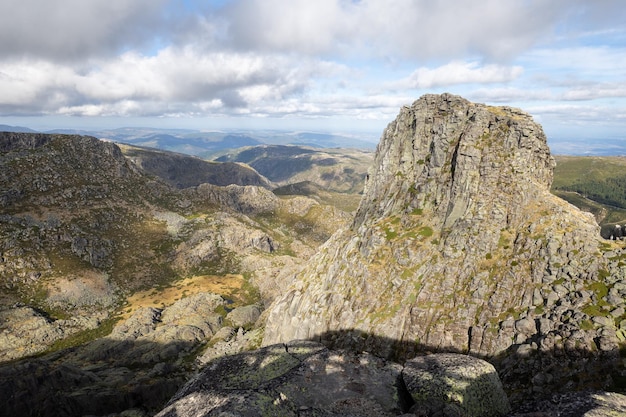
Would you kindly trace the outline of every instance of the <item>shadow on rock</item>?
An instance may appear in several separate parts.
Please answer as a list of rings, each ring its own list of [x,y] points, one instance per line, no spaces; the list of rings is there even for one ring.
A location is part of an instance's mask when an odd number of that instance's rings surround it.
[[[522,408],[529,409],[538,408],[541,402],[550,401],[562,394],[577,396],[580,392],[580,398],[587,398],[589,392],[612,391],[619,393],[626,393],[626,371],[622,358],[626,352],[620,350],[618,345],[611,348],[584,349],[564,339],[546,349],[545,339],[551,335],[537,335],[536,339],[529,339],[525,343],[513,345],[497,356],[489,357],[482,355],[469,354],[493,364],[514,409]],[[404,363],[410,359],[433,353],[469,353],[455,348],[437,348],[413,341],[391,339],[356,330],[329,331],[316,337],[315,341],[320,342],[332,349],[349,349],[355,351],[366,351],[399,363]],[[594,402],[587,399],[583,403],[589,404]]]

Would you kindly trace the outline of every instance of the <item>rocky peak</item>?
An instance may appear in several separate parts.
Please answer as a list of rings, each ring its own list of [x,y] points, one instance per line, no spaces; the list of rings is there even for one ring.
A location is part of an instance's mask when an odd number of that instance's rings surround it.
[[[375,160],[354,224],[356,228],[383,217],[414,210],[429,212],[435,222],[444,227],[460,226],[464,223],[484,219],[489,210],[498,212],[497,219],[505,226],[514,222],[522,203],[548,190],[551,184],[554,160],[550,154],[542,128],[532,120],[531,116],[517,109],[506,107],[494,107],[472,103],[458,96],[445,94],[441,95],[425,95],[410,106],[403,107],[396,119],[385,130],[377,149]]]
[[[405,107],[383,133],[359,209],[351,228],[336,233],[296,276],[295,285],[270,307],[264,343],[304,339],[324,340],[334,346],[353,347],[384,355],[410,357],[421,351],[459,351],[490,357],[510,352],[539,352],[551,355],[569,339],[579,358],[617,352],[623,312],[617,297],[610,298],[610,291],[617,295],[626,276],[624,249],[601,242],[598,226],[592,216],[549,194],[554,164],[542,129],[528,114],[516,109],[471,103],[461,97],[446,94],[425,96]],[[536,379],[556,381],[558,372]]]

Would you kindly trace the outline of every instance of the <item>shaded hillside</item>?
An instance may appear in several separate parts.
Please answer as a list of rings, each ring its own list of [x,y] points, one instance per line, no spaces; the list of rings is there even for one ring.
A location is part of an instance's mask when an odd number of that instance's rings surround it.
[[[242,164],[227,162],[223,163],[211,162],[187,155],[153,149],[133,147],[126,145],[119,145],[123,153],[145,171],[162,179],[170,185],[177,188],[185,188],[197,186],[203,183],[209,183],[214,185],[223,186],[234,184],[243,186],[248,185],[261,186],[270,189],[270,184],[268,180],[249,167]]]
[[[496,364],[508,391],[516,401],[561,390],[619,387],[624,370],[619,353],[626,336],[622,326],[626,316],[626,252],[621,244],[603,241],[594,218],[549,193],[554,165],[542,128],[529,115],[517,109],[470,103],[457,95],[426,95],[405,108],[383,133],[362,200],[351,227],[335,234],[296,276],[296,283],[269,308],[264,344],[297,339],[315,339],[334,346],[355,348],[401,358],[434,351],[457,351],[490,358]]]
[[[203,134],[199,132],[183,132],[182,134],[150,133],[136,137],[127,136],[117,139],[124,142],[139,146],[157,148],[169,151],[201,156],[203,154],[215,152],[220,150],[246,146],[253,146],[261,143],[260,141],[245,135],[212,133],[214,134]]]
[[[372,152],[344,149],[316,149],[299,146],[264,145],[255,147],[235,150],[219,157],[216,161],[227,162],[242,162],[251,166],[265,177],[279,185],[309,181],[317,184],[327,190],[331,191],[353,193],[361,193],[364,181],[372,160]]]

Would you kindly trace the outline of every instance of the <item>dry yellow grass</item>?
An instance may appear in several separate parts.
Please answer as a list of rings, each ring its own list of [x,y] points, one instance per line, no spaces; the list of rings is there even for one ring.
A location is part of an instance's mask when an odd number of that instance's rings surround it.
[[[148,307],[163,308],[171,305],[182,298],[204,292],[210,292],[221,295],[226,298],[231,299],[236,298],[238,293],[242,290],[245,280],[242,275],[228,274],[223,276],[205,275],[190,277],[174,283],[170,286],[162,289],[151,289],[135,293],[127,299],[120,317],[121,319],[125,319],[131,316],[138,308]]]

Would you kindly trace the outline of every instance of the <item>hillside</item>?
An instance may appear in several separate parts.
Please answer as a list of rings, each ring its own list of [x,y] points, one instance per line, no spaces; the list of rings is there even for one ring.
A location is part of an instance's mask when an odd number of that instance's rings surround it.
[[[626,255],[622,242],[604,241],[593,218],[550,194],[549,190],[587,180],[595,184],[619,173],[607,160],[559,157],[556,172],[540,126],[521,110],[476,105],[453,95],[426,96],[404,109],[385,131],[373,163],[371,154],[340,150],[318,150],[298,147],[252,148],[258,161],[273,159],[278,172],[288,173],[280,186],[269,192],[263,177],[237,163],[218,165],[236,182],[261,181],[263,186],[210,184],[216,163],[161,151],[140,149],[82,136],[0,132],[0,363],[0,395],[6,415],[42,416],[107,415],[124,411],[143,416],[155,413],[196,371],[226,365],[225,379],[242,378],[250,396],[268,400],[246,372],[228,368],[230,355],[276,342],[285,342],[232,359],[263,364],[275,356],[295,380],[272,378],[273,366],[258,369],[269,385],[278,384],[275,393],[285,412],[311,405],[311,413],[325,410],[324,400],[350,410],[371,410],[377,403],[363,399],[362,392],[378,393],[381,378],[390,397],[376,397],[394,413],[411,408],[397,405],[411,395],[396,379],[406,375],[402,365],[374,357],[371,353],[399,360],[434,351],[460,352],[486,358],[494,364],[516,408],[530,399],[550,401],[555,392],[582,389],[624,389],[622,354],[626,337]],[[312,365],[321,387],[314,393],[301,389]],[[355,219],[341,210],[361,198],[358,183],[366,185]],[[206,384],[198,379],[184,391],[193,405],[197,387]],[[290,339],[315,339],[335,349]],[[332,181],[320,174],[330,167],[337,174]],[[294,394],[286,401],[278,393],[286,390]],[[562,397],[564,401],[583,401],[581,397]],[[585,397],[585,408],[595,400]],[[338,363],[347,364],[337,375]]]
[[[3,132],[0,136],[0,358],[0,396],[3,400],[3,414],[29,416],[106,415],[139,406],[156,412],[200,364],[214,356],[259,345],[261,331],[254,326],[264,302],[280,292],[281,274],[287,274],[310,256],[333,232],[347,223],[347,214],[302,196],[279,198],[264,187],[204,184],[179,190],[134,164],[114,143],[83,136]],[[171,160],[186,160],[178,155],[162,155]]]
[[[323,149],[289,145],[264,145],[231,150],[217,158],[216,161],[227,162],[239,162],[247,164],[274,183],[278,187],[273,191],[278,195],[303,195],[313,198],[322,203],[331,205],[347,212],[354,212],[360,200],[367,172],[372,163],[372,153],[364,150],[346,149]]]
[[[248,164],[264,176],[279,185],[309,181],[331,191],[350,193],[359,193],[362,189],[367,171],[371,165],[371,153],[366,151],[343,149],[316,149],[299,146],[266,145],[233,150],[215,160],[222,162],[242,162]]]
[[[557,164],[555,171],[552,189],[555,194],[580,208],[593,213],[599,223],[609,229],[616,224],[626,223],[626,157],[586,157],[556,156]]]
[[[133,163],[140,167],[146,172],[162,179],[170,185],[179,189],[197,186],[203,183],[207,183],[220,186],[233,185],[250,185],[271,188],[270,182],[247,165],[229,162],[219,163],[207,161],[187,155],[147,148],[142,148],[120,144],[119,146],[125,156],[131,159]]]
[[[576,389],[623,388],[623,364],[619,357],[624,339],[626,271],[623,244],[604,241],[592,216],[577,209],[549,193],[555,164],[542,129],[528,114],[516,109],[475,104],[453,95],[428,95],[405,107],[383,133],[358,211],[350,228],[337,232],[297,274],[295,284],[269,308],[264,344],[301,339],[320,340],[332,346],[364,350],[389,357],[405,358],[432,351],[463,352],[491,359],[496,366],[512,399],[517,402],[556,392]]]
[[[355,148],[372,150],[375,146],[376,135],[366,133],[358,134],[349,134],[297,131],[254,129],[234,129],[209,131],[205,130],[152,128],[146,127],[124,127],[115,129],[101,130],[83,130],[61,129],[45,132],[52,134],[68,134],[92,136],[111,141],[128,144],[133,146],[154,148],[166,151],[182,153],[208,159],[212,159],[226,150],[261,145],[288,145],[307,146],[317,148]],[[23,128],[7,127],[8,131],[16,131]]]

